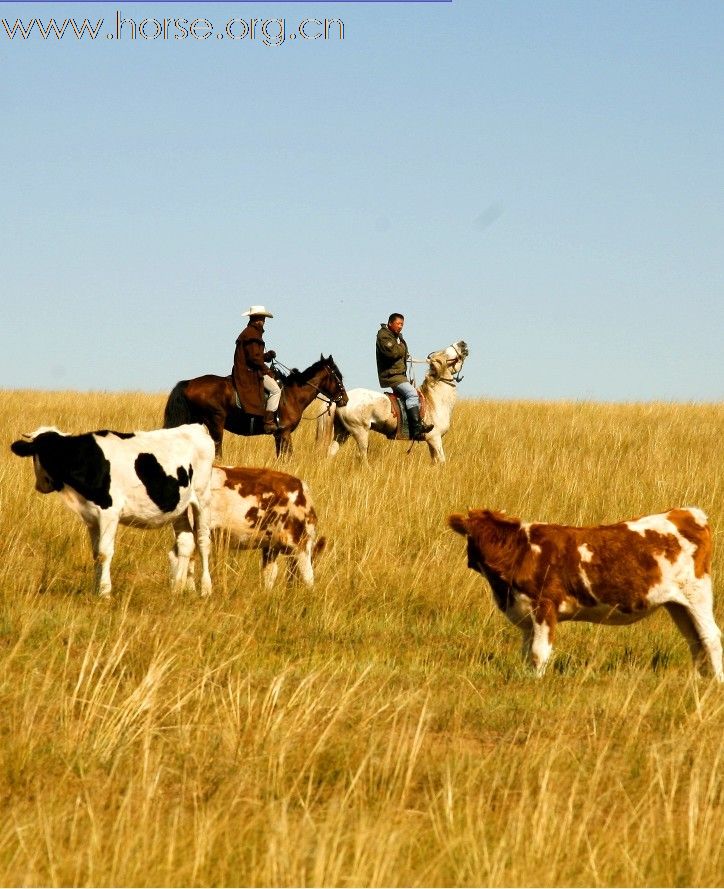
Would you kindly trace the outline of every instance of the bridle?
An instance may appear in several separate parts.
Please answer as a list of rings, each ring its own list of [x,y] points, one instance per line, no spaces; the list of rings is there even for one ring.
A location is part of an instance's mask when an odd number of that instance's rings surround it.
[[[316,398],[318,398],[326,403],[326,408],[320,416],[330,412],[333,404],[338,407],[342,407],[346,393],[342,379],[334,369],[328,365],[323,366],[328,374],[332,376],[337,385],[337,394],[332,397],[322,390],[319,385],[311,381],[307,381],[300,385],[309,386],[316,392]],[[291,373],[290,369],[277,360],[272,360],[271,365],[275,364],[288,373]],[[316,418],[302,418],[305,419],[318,419]],[[285,387],[282,385],[282,393]]]
[[[327,365],[326,370],[333,378],[337,385],[337,394],[333,397],[329,396],[314,384],[310,383],[317,391],[317,396],[328,403],[327,411],[329,411],[333,403],[338,407],[342,407],[344,398],[346,394],[343,382],[341,378],[333,368]]]
[[[457,348],[455,344],[451,344],[448,348],[452,348],[456,354],[456,358],[449,358],[444,366],[449,370],[454,367],[460,362],[460,365],[457,371],[451,373],[450,378],[442,377],[438,377],[439,381],[455,387],[457,383],[461,382],[464,378],[461,372],[463,363],[466,356],[461,353]],[[431,360],[432,356],[440,353],[429,353],[427,357],[428,362]]]

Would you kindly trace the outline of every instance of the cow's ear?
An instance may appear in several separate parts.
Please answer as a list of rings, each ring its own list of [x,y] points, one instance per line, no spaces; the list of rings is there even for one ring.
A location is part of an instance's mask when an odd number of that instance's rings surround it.
[[[468,534],[467,521],[465,516],[461,514],[451,514],[448,518],[448,524],[451,529],[464,536]]]
[[[16,455],[20,457],[29,457],[34,455],[35,451],[34,441],[17,440],[11,444],[10,449]]]
[[[471,510],[471,513],[475,513],[480,520],[487,524],[491,524],[505,526],[520,526],[520,519],[514,516],[507,514],[505,510],[493,510],[485,508],[478,510]]]

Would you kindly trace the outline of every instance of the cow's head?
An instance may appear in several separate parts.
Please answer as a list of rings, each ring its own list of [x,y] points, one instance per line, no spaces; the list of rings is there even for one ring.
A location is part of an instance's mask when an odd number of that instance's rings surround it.
[[[505,579],[510,578],[518,565],[521,555],[521,546],[527,546],[527,540],[523,531],[520,520],[502,513],[484,509],[469,509],[467,517],[461,514],[453,514],[448,517],[448,524],[456,532],[467,537],[468,555],[468,566],[472,569],[484,574],[486,567]]]
[[[61,439],[66,437],[54,427],[41,427],[31,434],[23,434],[23,438],[12,443],[10,447],[12,452],[19,457],[32,457],[36,479],[35,489],[41,493],[48,493],[61,490],[64,484],[62,480],[57,457]]]

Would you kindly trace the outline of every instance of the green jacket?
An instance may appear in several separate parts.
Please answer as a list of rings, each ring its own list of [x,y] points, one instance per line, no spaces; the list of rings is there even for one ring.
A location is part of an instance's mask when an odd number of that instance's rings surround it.
[[[387,386],[391,387],[408,381],[407,370],[408,349],[404,338],[395,336],[389,329],[387,324],[381,324],[380,329],[377,334],[376,345],[376,358],[379,383],[383,387]]]

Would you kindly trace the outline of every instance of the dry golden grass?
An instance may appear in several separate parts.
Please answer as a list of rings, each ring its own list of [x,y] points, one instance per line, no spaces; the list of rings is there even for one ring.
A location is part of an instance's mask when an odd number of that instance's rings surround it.
[[[688,651],[665,613],[628,629],[564,625],[548,675],[537,682],[520,662],[518,634],[495,609],[485,582],[466,568],[464,543],[445,527],[448,512],[484,505],[539,520],[594,524],[694,503],[708,512],[721,551],[724,406],[460,402],[445,443],[449,464],[433,468],[425,450],[373,438],[368,469],[357,464],[351,441],[333,462],[319,459],[311,421],[295,433],[296,454],[285,468],[309,480],[328,545],[313,592],[280,582],[271,594],[260,588],[257,554],[224,554],[213,562],[215,590],[210,602],[169,592],[166,563],[171,533],[121,529],[113,565],[114,595],[109,603],[94,598],[86,529],[55,497],[34,493],[31,463],[13,458],[7,446],[21,432],[51,422],[66,430],[153,428],[159,425],[164,398],[148,394],[0,393],[0,567],[2,678],[0,709],[0,884],[5,885],[337,885],[342,886],[559,885],[721,885],[724,868],[724,690],[691,675]],[[271,440],[227,437],[224,462],[273,466]],[[722,624],[722,571],[714,576],[718,623]]]

